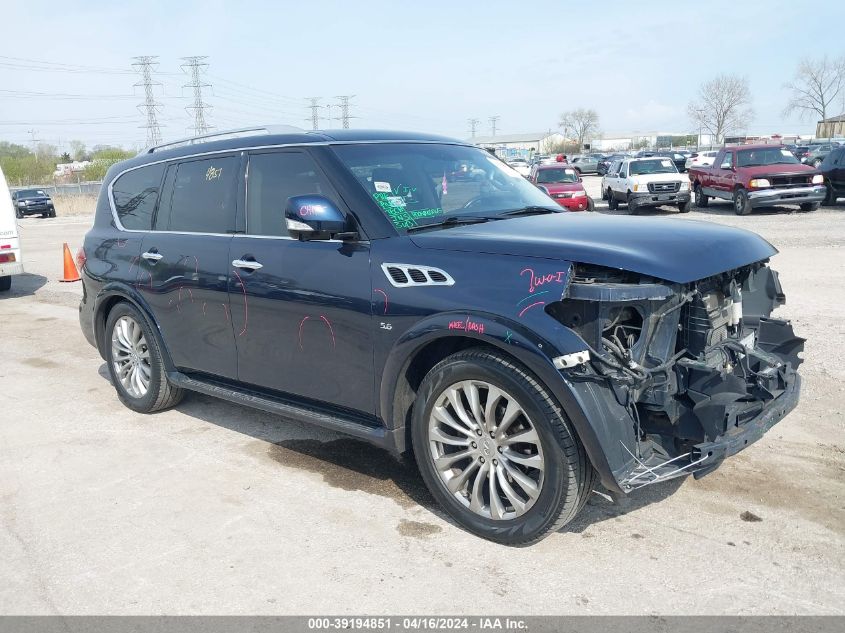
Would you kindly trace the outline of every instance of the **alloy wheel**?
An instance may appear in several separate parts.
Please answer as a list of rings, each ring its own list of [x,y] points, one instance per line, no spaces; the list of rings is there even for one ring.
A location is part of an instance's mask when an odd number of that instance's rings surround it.
[[[431,458],[443,484],[458,501],[474,513],[492,520],[509,520],[520,516],[530,509],[540,494],[544,480],[545,464],[541,442],[537,430],[520,404],[513,396],[490,383],[478,380],[467,380],[448,386],[436,399],[428,420],[428,435]]]
[[[151,377],[151,368],[149,350],[141,325],[129,316],[122,316],[115,323],[112,331],[111,344],[111,353],[114,372],[127,394],[134,398],[143,398],[149,389]]]

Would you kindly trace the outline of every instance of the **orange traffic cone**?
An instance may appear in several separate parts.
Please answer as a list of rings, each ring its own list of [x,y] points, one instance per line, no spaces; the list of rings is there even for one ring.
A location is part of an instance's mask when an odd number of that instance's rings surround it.
[[[81,278],[74,262],[69,248],[67,243],[64,243],[63,247],[64,251],[64,277],[58,281],[62,282],[72,282],[79,281]]]

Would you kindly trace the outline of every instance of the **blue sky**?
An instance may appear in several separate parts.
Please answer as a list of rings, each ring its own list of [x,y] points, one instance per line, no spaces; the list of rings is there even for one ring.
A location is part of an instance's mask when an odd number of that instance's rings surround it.
[[[124,3],[93,1],[70,3],[6,0],[0,8],[5,32],[16,36],[0,38],[0,140],[28,141],[34,128],[37,138],[60,145],[77,138],[89,143],[144,144],[141,116],[135,106],[142,101],[142,91],[132,86],[139,78],[127,72],[133,55],[158,55],[161,86],[156,89],[164,138],[186,137],[190,123],[180,58],[189,55],[208,55],[206,101],[214,107],[206,118],[219,129],[276,121],[308,128],[305,97],[322,96],[322,104],[335,103],[334,95],[354,94],[352,126],[423,130],[467,138],[467,118],[480,118],[479,134],[489,134],[489,116],[499,115],[499,134],[555,129],[562,111],[580,106],[597,109],[604,132],[693,131],[685,110],[701,82],[720,73],[737,73],[750,78],[755,116],[748,133],[813,133],[815,121],[781,116],[788,95],[783,87],[804,54],[845,56],[845,2],[822,0],[811,2],[750,1],[524,2],[489,0],[392,2],[382,1],[237,2],[216,0]],[[37,38],[37,45],[25,48],[15,45],[27,37]],[[10,58],[68,64],[64,68]]]

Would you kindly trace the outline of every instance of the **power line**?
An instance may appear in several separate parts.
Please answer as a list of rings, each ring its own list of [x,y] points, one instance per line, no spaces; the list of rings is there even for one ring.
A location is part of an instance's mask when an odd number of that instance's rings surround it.
[[[208,56],[190,56],[183,58],[186,62],[180,66],[184,71],[187,66],[191,78],[190,82],[183,85],[183,88],[192,88],[193,92],[193,104],[184,108],[189,112],[193,111],[194,123],[193,128],[195,135],[201,135],[207,133],[210,128],[205,119],[205,109],[212,107],[203,101],[202,89],[212,85],[202,82],[200,75],[207,68],[208,64],[204,61]]]
[[[495,137],[497,129],[497,123],[501,116],[495,115],[490,117],[489,116],[489,120],[491,125],[491,136]]]
[[[157,117],[157,111],[160,104],[155,101],[155,97],[153,90],[153,85],[161,85],[160,82],[153,81],[152,76],[153,68],[158,66],[157,56],[138,56],[132,59],[137,60],[131,65],[140,71],[142,80],[133,85],[137,86],[143,86],[145,93],[145,102],[137,106],[139,110],[146,114],[146,124],[138,127],[146,128],[147,145],[152,146],[157,145],[161,143],[161,134]]]
[[[479,119],[473,118],[469,118],[467,122],[470,128],[470,134],[473,140],[476,136],[477,126],[480,122]]]
[[[349,129],[349,118],[358,118],[349,115],[349,100],[355,97],[355,95],[341,95],[336,97],[340,102],[339,106],[341,110],[341,115],[340,119],[342,122],[342,129]]]
[[[307,99],[310,101],[310,105],[308,106],[311,110],[311,115],[310,119],[305,119],[305,121],[311,121],[313,131],[319,129],[319,108],[321,107],[319,104],[320,97],[311,97]]]

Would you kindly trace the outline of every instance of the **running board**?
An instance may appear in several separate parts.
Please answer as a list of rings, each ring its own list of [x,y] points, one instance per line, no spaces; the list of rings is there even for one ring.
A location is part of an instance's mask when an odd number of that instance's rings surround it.
[[[404,443],[400,444],[396,441],[401,435],[400,430],[389,430],[377,424],[375,419],[361,417],[360,422],[356,422],[354,417],[343,417],[332,412],[296,403],[290,400],[245,390],[239,390],[219,383],[198,379],[179,372],[167,372],[168,381],[175,386],[226,400],[230,402],[247,406],[352,436],[393,452],[402,452]]]

